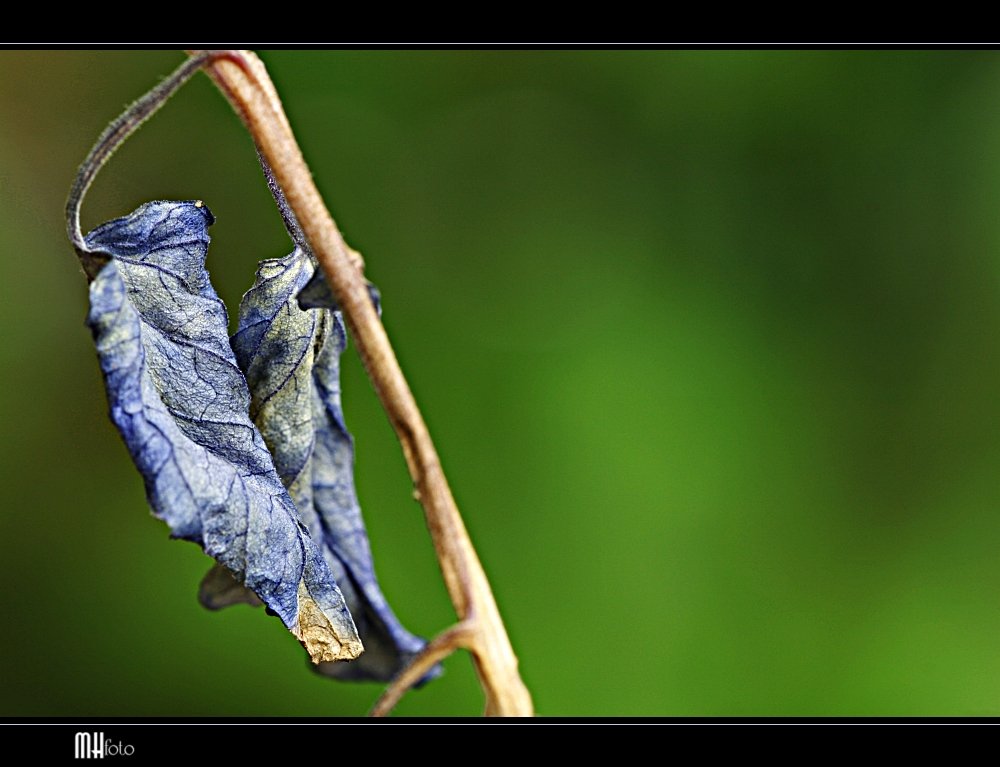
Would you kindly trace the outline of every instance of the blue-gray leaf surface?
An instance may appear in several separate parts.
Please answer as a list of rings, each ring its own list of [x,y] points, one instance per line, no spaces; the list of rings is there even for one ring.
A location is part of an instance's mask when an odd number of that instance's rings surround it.
[[[385,600],[375,576],[370,548],[355,490],[353,441],[345,426],[340,399],[339,360],[347,341],[341,313],[325,309],[303,310],[296,298],[315,270],[310,258],[298,247],[289,257],[261,262],[254,286],[241,301],[238,333],[231,339],[236,357],[247,378],[252,395],[251,415],[271,450],[279,475],[291,494],[301,517],[315,540],[322,541],[326,560],[345,596],[365,646],[365,654],[352,663],[320,664],[323,673],[343,679],[391,680],[425,643],[402,627]]]
[[[88,252],[112,257],[91,283],[89,324],[93,332],[104,376],[113,420],[145,482],[147,496],[155,514],[169,524],[174,536],[196,542],[265,603],[306,647],[315,663],[358,657],[363,647],[325,556],[299,518],[262,437],[249,416],[250,395],[229,343],[225,308],[212,289],[204,264],[213,215],[199,202],[151,202],[127,216],[99,226],[85,238]]]

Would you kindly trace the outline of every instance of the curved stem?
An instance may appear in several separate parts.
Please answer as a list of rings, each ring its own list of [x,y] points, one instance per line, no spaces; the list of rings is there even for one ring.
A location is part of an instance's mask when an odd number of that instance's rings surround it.
[[[475,633],[475,625],[473,621],[466,620],[445,630],[427,644],[396,677],[375,704],[370,713],[371,717],[384,717],[388,715],[407,691],[415,685],[438,663],[459,648],[471,649],[474,643]]]
[[[229,57],[214,62],[205,68],[243,120],[285,196],[288,205],[318,261],[350,329],[366,371],[398,437],[425,516],[451,601],[468,636],[462,644],[470,650],[486,699],[486,714],[527,717],[533,714],[532,700],[518,673],[517,662],[488,581],[457,508],[427,428],[368,293],[366,281],[315,186],[276,91],[262,62],[251,51],[231,51]],[[441,649],[453,650],[455,645],[440,644]],[[239,65],[233,62],[234,56],[243,59]]]
[[[94,261],[90,256],[80,227],[80,211],[84,197],[101,169],[119,147],[207,62],[225,58],[242,67],[246,62],[234,52],[226,50],[218,51],[206,50],[188,59],[156,86],[134,102],[118,117],[107,126],[80,166],[70,191],[65,210],[68,237],[82,260],[89,277],[93,277]]]

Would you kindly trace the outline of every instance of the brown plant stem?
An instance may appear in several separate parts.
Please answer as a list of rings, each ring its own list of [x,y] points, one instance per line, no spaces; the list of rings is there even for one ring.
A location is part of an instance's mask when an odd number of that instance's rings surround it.
[[[207,62],[224,58],[231,60],[236,66],[243,67],[246,63],[238,51],[223,51],[204,50],[188,59],[162,81],[126,108],[127,109],[107,126],[80,166],[73,183],[66,204],[66,218],[67,234],[77,253],[89,281],[94,278],[107,259],[88,251],[80,225],[80,210],[86,194],[97,175],[113,154],[138,128],[165,104],[167,100]]]
[[[268,164],[326,277],[343,314],[369,378],[400,441],[415,488],[415,496],[421,502],[449,595],[461,622],[440,635],[416,659],[412,668],[402,671],[372,712],[383,716],[426,669],[458,647],[469,649],[486,699],[486,715],[527,716],[534,714],[530,694],[519,676],[517,661],[485,574],[461,518],[427,428],[369,296],[358,257],[352,255],[312,179],[273,84],[262,62],[251,51],[229,51],[226,59],[214,59],[204,67],[242,119]]]

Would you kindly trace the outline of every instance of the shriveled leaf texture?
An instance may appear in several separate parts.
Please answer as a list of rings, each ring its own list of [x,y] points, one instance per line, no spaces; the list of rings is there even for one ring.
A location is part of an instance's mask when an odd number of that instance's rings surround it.
[[[249,416],[250,394],[228,341],[226,310],[212,288],[204,265],[213,215],[200,202],[157,202],[145,204],[130,215],[101,225],[86,237],[87,251],[112,257],[91,283],[89,318],[105,379],[112,418],[144,480],[153,513],[168,523],[175,537],[196,542],[264,602],[304,644],[315,662],[355,658],[362,650],[357,631],[323,553],[299,519],[294,505],[279,477],[264,441]]]
[[[252,395],[251,415],[271,450],[279,474],[295,502],[301,518],[315,540],[322,541],[326,561],[342,589],[367,651],[352,663],[320,664],[322,672],[342,679],[387,681],[393,677],[425,643],[402,627],[385,600],[375,576],[370,547],[355,490],[353,441],[345,426],[340,399],[339,360],[347,341],[341,314],[327,309],[301,309],[297,297],[315,270],[309,256],[298,248],[286,258],[261,262],[254,286],[241,301],[238,331],[231,341],[241,368],[245,371]]]

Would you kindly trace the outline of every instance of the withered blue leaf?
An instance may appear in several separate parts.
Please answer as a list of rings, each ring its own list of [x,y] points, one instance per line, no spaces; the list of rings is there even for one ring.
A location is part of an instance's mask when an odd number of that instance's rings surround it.
[[[175,537],[196,542],[265,603],[306,647],[315,663],[358,657],[363,647],[325,555],[302,521],[278,473],[290,470],[284,456],[278,470],[249,413],[251,397],[228,340],[226,310],[212,287],[204,265],[213,215],[199,201],[146,203],[130,215],[99,226],[85,238],[87,254],[110,258],[91,282],[89,324],[93,332],[109,398],[111,416],[143,478],[153,514],[167,522]]]
[[[326,308],[302,309],[296,298],[315,272],[311,258],[299,247],[289,257],[261,262],[254,285],[241,301],[238,330],[231,341],[240,367],[245,372],[252,396],[251,414],[272,453],[277,471],[292,497],[301,518],[315,541],[321,542],[326,561],[341,588],[365,646],[365,654],[351,663],[320,664],[323,673],[342,679],[387,681],[395,676],[425,643],[402,627],[383,596],[375,575],[370,547],[354,485],[354,444],[344,422],[340,394],[340,357],[346,345],[346,333],[341,314]]]

